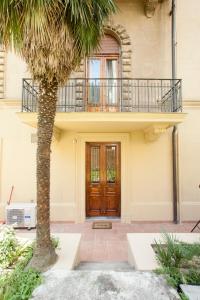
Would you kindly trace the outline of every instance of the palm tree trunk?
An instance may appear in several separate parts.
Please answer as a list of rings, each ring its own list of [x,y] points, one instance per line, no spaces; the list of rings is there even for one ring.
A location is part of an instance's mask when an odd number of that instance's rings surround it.
[[[56,79],[53,79],[50,83],[45,77],[40,81],[39,88],[38,113],[38,121],[37,136],[38,140],[37,153],[37,225],[36,246],[32,260],[30,262],[29,266],[41,271],[45,270],[56,261],[56,255],[54,247],[53,247],[50,235],[50,166],[51,144],[52,139],[54,122],[56,111],[56,103],[57,99],[58,83]]]

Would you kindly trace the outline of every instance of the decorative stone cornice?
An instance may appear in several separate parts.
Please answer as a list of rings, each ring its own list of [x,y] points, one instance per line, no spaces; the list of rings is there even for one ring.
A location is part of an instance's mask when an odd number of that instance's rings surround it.
[[[21,100],[7,99],[0,99],[0,106],[9,107],[16,108],[14,107],[18,108],[21,107]]]
[[[144,5],[145,15],[149,18],[153,17],[156,9],[159,3],[163,2],[163,0],[144,0]]]
[[[200,108],[200,100],[184,100],[183,103],[183,109],[186,108]]]

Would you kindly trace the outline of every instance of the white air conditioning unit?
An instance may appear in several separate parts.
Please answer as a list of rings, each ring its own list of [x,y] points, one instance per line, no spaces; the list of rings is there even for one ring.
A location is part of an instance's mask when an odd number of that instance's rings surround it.
[[[32,228],[36,227],[36,204],[34,203],[14,203],[16,204],[11,204],[6,207],[6,223],[7,225],[11,225],[16,228]]]

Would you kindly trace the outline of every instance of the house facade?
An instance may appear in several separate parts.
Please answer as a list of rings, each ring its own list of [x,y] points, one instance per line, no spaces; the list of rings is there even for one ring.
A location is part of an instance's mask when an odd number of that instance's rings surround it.
[[[200,66],[200,38],[199,34],[200,22],[199,14],[200,8],[200,0],[176,0],[176,78],[172,78],[172,25],[172,0],[118,0],[119,12],[109,20],[105,27],[105,34],[97,51],[83,61],[79,69],[74,72],[64,87],[59,89],[52,150],[51,183],[51,220],[82,222],[91,217],[118,217],[122,222],[143,221],[189,221],[198,220],[200,215],[200,192],[199,188],[200,172],[199,162],[200,150],[200,92],[199,88]],[[0,51],[0,220],[5,219],[5,208],[13,185],[12,202],[27,202],[36,201],[36,146],[37,108],[38,86],[30,77],[24,62],[12,52],[5,53],[2,47]]]

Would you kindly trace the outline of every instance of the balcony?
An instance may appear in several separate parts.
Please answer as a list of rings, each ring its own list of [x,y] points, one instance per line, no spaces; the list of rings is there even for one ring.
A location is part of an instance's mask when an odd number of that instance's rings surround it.
[[[181,87],[181,80],[161,79],[101,79],[91,78],[89,79],[69,79],[65,86],[59,89],[57,107],[57,112],[152,112],[179,112],[182,110]],[[23,79],[22,112],[36,112],[39,93],[39,89],[37,83],[30,79]]]
[[[143,131],[147,140],[153,141],[169,128],[184,121],[185,115],[182,111],[181,80],[161,79],[126,79],[116,78],[108,79],[86,78],[80,79],[69,79],[64,87],[60,87],[58,92],[57,111],[55,119],[55,130],[57,137],[61,131],[86,132],[107,132],[111,133]],[[22,112],[17,114],[23,122],[33,127],[37,127],[37,105],[39,94],[39,88],[36,82],[30,79],[23,79]]]

